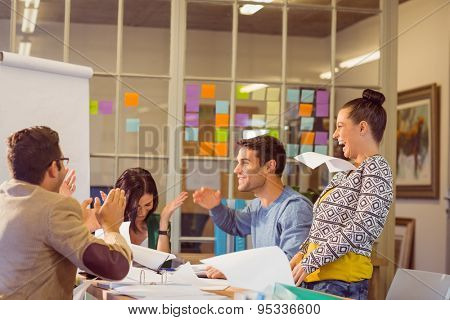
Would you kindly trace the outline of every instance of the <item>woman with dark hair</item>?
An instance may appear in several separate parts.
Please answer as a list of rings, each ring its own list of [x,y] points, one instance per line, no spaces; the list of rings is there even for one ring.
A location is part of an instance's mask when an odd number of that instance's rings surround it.
[[[132,168],[124,171],[116,182],[114,188],[120,188],[125,191],[127,201],[124,213],[124,221],[130,221],[129,232],[131,243],[144,246],[161,251],[170,252],[170,235],[169,233],[170,219],[175,210],[181,206],[188,196],[188,192],[182,192],[172,201],[165,206],[160,215],[155,214],[159,200],[157,187],[155,181],[149,171],[141,168]],[[107,196],[102,191],[102,197]]]
[[[305,288],[324,292],[354,299],[367,299],[368,291],[368,280],[372,275],[373,268],[370,257],[373,243],[381,235],[393,197],[393,188],[392,171],[387,161],[379,153],[379,146],[386,126],[387,116],[382,105],[385,99],[382,93],[366,89],[361,98],[352,100],[345,104],[339,112],[337,119],[337,127],[333,136],[343,148],[344,156],[354,162],[356,170],[337,173],[315,203],[313,210],[314,216],[310,233],[298,252],[291,260],[291,267],[295,282]]]

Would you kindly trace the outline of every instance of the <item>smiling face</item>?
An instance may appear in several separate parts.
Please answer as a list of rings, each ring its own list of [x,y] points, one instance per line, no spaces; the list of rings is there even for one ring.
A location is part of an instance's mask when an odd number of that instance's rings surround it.
[[[245,148],[240,148],[237,158],[237,164],[233,172],[237,175],[238,181],[238,190],[242,192],[251,192],[265,185],[266,179],[263,168],[260,164],[259,159],[256,155],[256,151]]]
[[[145,193],[140,199],[138,203],[137,213],[137,217],[136,218],[140,220],[144,220],[147,216],[149,212],[153,207],[153,195],[148,193]]]
[[[355,160],[359,153],[359,148],[361,141],[361,129],[360,124],[355,124],[352,119],[348,117],[352,109],[350,108],[344,108],[339,111],[337,119],[337,126],[333,136],[334,139],[337,139],[340,146],[343,146],[343,152],[345,157],[349,159]]]

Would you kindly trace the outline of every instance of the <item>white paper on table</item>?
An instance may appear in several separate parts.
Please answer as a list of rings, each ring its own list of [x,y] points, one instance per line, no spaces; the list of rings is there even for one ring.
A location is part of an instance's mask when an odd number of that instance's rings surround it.
[[[83,300],[84,298],[85,293],[88,288],[93,282],[93,280],[86,280],[78,286],[73,290],[73,300]]]
[[[132,285],[140,284],[161,283],[161,276],[154,271],[148,269],[135,267],[131,266],[129,272],[125,278],[120,281],[111,282],[115,286],[127,284],[134,284]]]
[[[259,291],[263,291],[269,285],[276,283],[280,283],[295,286],[289,262],[284,252],[276,245],[271,247],[267,247],[241,251],[201,260],[201,262],[212,266],[221,271],[226,277],[230,284],[235,287]]]
[[[354,165],[347,161],[342,159],[329,156],[313,152],[306,152],[301,154],[293,157],[298,161],[304,164],[312,169],[316,168],[324,163],[326,164],[330,172],[337,172],[342,171],[355,170],[356,168]]]
[[[176,284],[190,284],[194,286],[198,287],[203,290],[224,290],[229,287],[229,283],[227,280],[215,279],[201,279],[196,276],[193,269],[192,265],[188,262],[187,263],[179,267],[176,272],[170,275],[169,282]]]
[[[158,270],[162,265],[166,261],[176,258],[176,256],[172,254],[136,245],[132,244],[130,246],[133,253],[133,260],[142,265],[150,269],[154,270]]]
[[[201,291],[200,289],[194,286],[190,285],[181,285],[167,284],[165,285],[139,285],[118,287],[114,289],[115,292],[133,297],[139,299],[174,299],[172,300],[187,299],[191,300],[198,299],[223,299],[223,297],[217,296],[213,294]]]

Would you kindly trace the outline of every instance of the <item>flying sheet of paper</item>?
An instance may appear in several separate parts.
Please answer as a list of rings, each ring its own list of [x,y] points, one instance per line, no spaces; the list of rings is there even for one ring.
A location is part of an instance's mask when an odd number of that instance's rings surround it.
[[[289,262],[283,251],[279,247],[273,246],[241,251],[201,260],[201,262],[212,266],[221,271],[226,277],[232,286],[251,290],[262,291],[269,285],[276,283],[280,283],[295,286]]]
[[[172,254],[143,247],[132,244],[130,246],[133,253],[133,260],[142,265],[150,269],[155,270],[159,269],[164,262],[170,260],[177,258]]]
[[[312,169],[316,168],[324,163],[326,164],[330,172],[335,172],[353,170],[357,168],[352,164],[345,160],[325,155],[313,152],[305,152],[295,157],[296,160],[304,164]]]

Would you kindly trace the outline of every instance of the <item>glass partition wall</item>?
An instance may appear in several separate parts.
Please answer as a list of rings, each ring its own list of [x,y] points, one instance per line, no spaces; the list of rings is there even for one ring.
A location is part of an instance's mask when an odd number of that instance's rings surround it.
[[[364,87],[380,89],[380,50],[383,23],[379,0],[276,0],[272,1],[202,0],[125,0],[29,1],[13,0],[0,3],[0,49],[28,55],[90,66],[95,70],[90,86],[90,140],[91,172],[77,174],[90,174],[93,193],[111,187],[119,175],[127,168],[140,166],[149,170],[156,180],[160,195],[158,211],[179,192],[185,190],[192,194],[195,189],[204,186],[220,189],[223,198],[233,204],[251,199],[254,195],[238,192],[233,172],[237,151],[235,142],[244,136],[265,133],[278,137],[285,143],[288,159],[283,179],[285,183],[313,198],[328,183],[329,173],[322,168],[312,171],[300,166],[292,157],[302,152],[312,151],[332,155],[337,152],[331,138],[337,110],[347,101],[360,96]],[[191,196],[175,215],[173,223],[172,248],[174,252],[213,254],[216,250],[218,234],[206,210],[193,203]],[[225,239],[226,250],[233,251],[237,244],[229,237]]]

